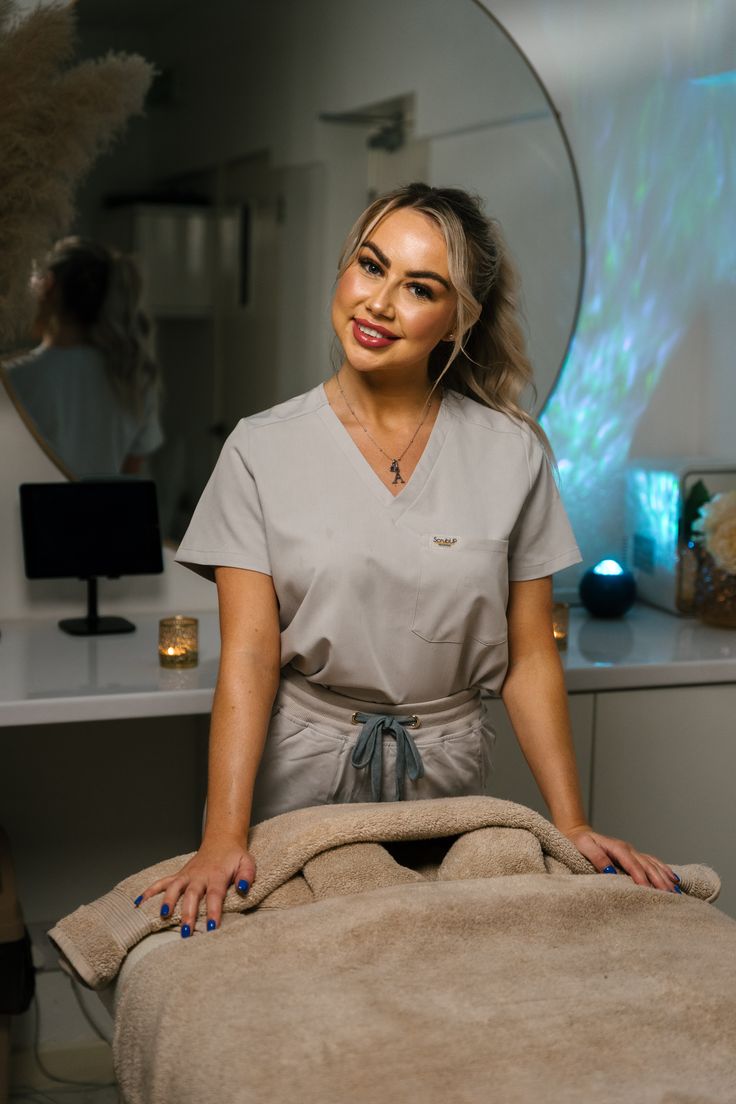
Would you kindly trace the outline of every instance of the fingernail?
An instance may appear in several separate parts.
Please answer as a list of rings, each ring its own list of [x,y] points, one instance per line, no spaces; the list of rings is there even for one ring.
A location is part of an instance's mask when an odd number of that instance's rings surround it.
[[[213,931],[216,927],[216,921],[211,918],[207,920],[207,931]]]
[[[183,924],[181,930],[181,934],[182,938],[188,938],[191,934],[191,927],[187,924]]]
[[[170,909],[169,905],[165,903],[161,906],[160,914],[162,917],[166,917],[169,915]]]
[[[134,904],[137,908],[139,906],[143,899],[143,894],[141,894],[134,900]]]
[[[678,887],[680,886],[676,886],[673,888],[673,892],[680,894],[682,894],[682,890]]]
[[[605,868],[602,872],[606,874],[615,874],[617,873],[616,868],[612,865],[610,865]]]
[[[673,876],[677,883],[680,883],[681,880],[679,876],[676,872],[673,872]]]
[[[237,890],[243,893],[247,893],[249,889],[249,883],[246,879],[241,879],[237,885]]]

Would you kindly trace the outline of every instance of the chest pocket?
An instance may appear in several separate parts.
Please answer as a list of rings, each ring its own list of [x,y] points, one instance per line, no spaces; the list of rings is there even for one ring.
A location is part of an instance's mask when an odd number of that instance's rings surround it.
[[[502,644],[507,638],[506,608],[508,599],[508,541],[434,532],[422,535],[419,558],[419,579],[411,631],[426,641],[437,642],[464,643],[469,637],[487,645]]]

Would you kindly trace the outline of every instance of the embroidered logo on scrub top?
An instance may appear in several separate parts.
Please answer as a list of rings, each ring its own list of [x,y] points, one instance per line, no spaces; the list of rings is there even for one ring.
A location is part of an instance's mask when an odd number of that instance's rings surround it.
[[[441,546],[451,546],[457,543],[458,538],[454,537],[448,537],[432,536],[433,543],[437,544]]]

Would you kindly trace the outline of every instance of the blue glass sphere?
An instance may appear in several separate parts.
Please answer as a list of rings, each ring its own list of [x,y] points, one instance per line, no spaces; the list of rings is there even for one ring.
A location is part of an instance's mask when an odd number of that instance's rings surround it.
[[[582,603],[591,615],[600,618],[614,618],[623,616],[632,606],[636,598],[637,589],[633,575],[614,560],[606,559],[601,561],[583,575],[579,585],[579,594]]]

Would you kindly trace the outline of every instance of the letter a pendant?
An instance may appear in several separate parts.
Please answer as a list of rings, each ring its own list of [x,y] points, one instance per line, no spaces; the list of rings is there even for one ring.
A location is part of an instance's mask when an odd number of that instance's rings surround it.
[[[391,464],[390,471],[395,473],[395,477],[393,481],[394,485],[398,483],[403,483],[405,482],[402,477],[400,472],[399,463],[398,459],[393,459]]]

